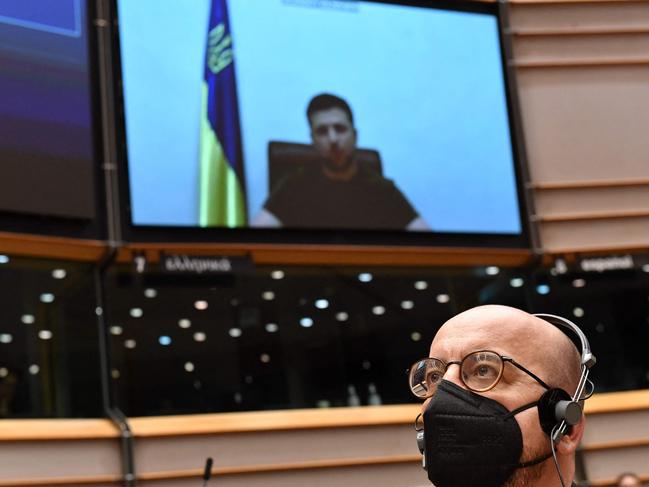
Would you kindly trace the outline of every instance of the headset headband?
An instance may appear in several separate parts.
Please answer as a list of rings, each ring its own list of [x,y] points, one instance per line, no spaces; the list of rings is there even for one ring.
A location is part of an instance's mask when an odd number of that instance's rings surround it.
[[[556,315],[541,313],[533,315],[559,327],[567,329],[574,333],[578,338],[581,344],[581,364],[589,370],[596,363],[596,359],[591,350],[588,340],[585,335],[578,326],[568,319]]]
[[[576,389],[571,397],[572,401],[580,404],[592,394],[594,387],[591,381],[588,380],[589,370],[596,362],[596,357],[592,354],[589,343],[585,335],[577,325],[565,318],[555,315],[542,313],[533,315],[558,327],[567,329],[577,335],[581,344],[581,375]],[[552,440],[555,441],[566,431],[567,424],[564,418],[551,436]],[[587,383],[591,383],[591,390],[584,395],[584,391]]]

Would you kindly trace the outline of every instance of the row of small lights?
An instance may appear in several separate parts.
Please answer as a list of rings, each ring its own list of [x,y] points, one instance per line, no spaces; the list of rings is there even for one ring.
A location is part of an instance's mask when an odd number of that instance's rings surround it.
[[[55,269],[50,273],[54,279],[60,280],[67,277],[67,271],[64,269]],[[42,293],[39,298],[41,302],[48,304],[55,302],[55,295],[52,293]],[[38,332],[38,337],[43,340],[48,340],[52,339],[53,335],[52,331],[44,329]],[[21,316],[21,322],[24,324],[33,324],[35,321],[35,317],[30,314],[25,314]],[[4,333],[6,334],[0,334],[0,343],[5,344],[10,344],[13,340],[13,336],[10,334]],[[34,375],[40,371],[38,365],[33,364],[29,368],[30,373]],[[0,264],[6,264],[11,260],[5,255],[0,255]]]
[[[52,269],[51,276],[55,279],[60,280],[67,278],[67,270],[60,268]],[[39,300],[44,303],[49,304],[55,302],[55,294],[47,292],[40,295]],[[54,334],[49,330],[44,330],[38,331],[38,337],[43,340],[51,340]],[[0,343],[5,344],[10,344],[13,340],[13,335],[6,333],[0,334]],[[30,314],[25,314],[21,316],[21,322],[24,324],[33,324],[35,321],[35,317]],[[40,369],[35,363],[29,367],[30,373],[34,375],[38,373]],[[6,255],[0,255],[0,264],[7,264],[10,262],[10,258]],[[5,367],[0,368],[0,377],[5,377],[9,373]]]
[[[370,273],[364,272],[357,275],[358,281],[366,283],[372,281],[374,276]],[[68,275],[64,269],[54,269],[51,276],[56,279],[63,279]],[[52,293],[44,293],[39,297],[43,303],[52,303],[56,299]],[[306,329],[313,326],[314,320],[309,317],[302,317],[299,324]],[[329,301],[325,299],[317,299],[314,304],[317,309],[328,309]],[[198,300],[193,304],[196,309],[202,311],[208,309],[208,303],[204,300]],[[538,293],[544,295],[549,294],[551,288],[546,284],[539,284],[536,289]],[[129,313],[132,318],[141,318],[144,313],[142,308],[132,308]],[[524,286],[524,280],[519,277],[510,279],[510,285],[515,288]],[[428,289],[428,283],[423,280],[419,280],[414,283],[415,289],[422,291]],[[345,310],[335,314],[336,321],[344,322],[348,320],[349,315]],[[50,340],[54,334],[49,330],[40,330],[38,336],[44,340]],[[385,314],[386,310],[384,306],[379,305],[372,307],[372,313],[378,316]],[[277,280],[285,278],[284,270],[275,270],[271,272],[271,278]],[[144,292],[144,296],[151,299],[157,297],[157,290],[148,287]],[[264,327],[268,333],[276,333],[280,327],[275,323],[269,323]],[[490,275],[497,275],[501,270],[495,266],[485,267],[485,274]],[[449,303],[450,297],[446,294],[440,294],[435,298],[439,304]],[[264,291],[261,298],[270,302],[276,297],[273,291]],[[414,308],[414,302],[410,300],[401,301],[401,309],[409,310]],[[26,324],[31,324],[36,321],[33,315],[26,314],[21,317],[21,321]],[[239,338],[243,332],[238,328],[233,328],[229,330],[230,337]],[[9,334],[0,334],[0,343],[11,343],[13,337]],[[575,288],[583,287],[587,284],[584,279],[575,279],[572,284]],[[202,342],[206,340],[206,333],[198,332],[194,334],[195,341]],[[178,324],[182,328],[190,328],[191,322],[186,319],[181,319]],[[171,341],[170,337],[162,336],[159,341],[164,346],[169,345]],[[135,348],[135,340],[128,340],[124,343],[127,348]],[[121,327],[111,327],[111,333],[115,335],[121,334]],[[583,309],[575,308],[574,313],[577,317],[583,317]],[[10,259],[6,256],[0,255],[0,263],[8,263]],[[414,333],[413,340],[417,341],[418,334]]]
[[[373,275],[368,272],[358,273],[357,279],[361,282],[366,283],[373,281]],[[67,275],[66,269],[54,269],[51,274],[54,279],[64,279]],[[40,301],[48,304],[54,302],[55,296],[51,293],[41,293]],[[537,294],[546,295],[550,293],[550,286],[546,284],[541,284],[536,287]],[[317,309],[328,309],[329,301],[321,298],[316,300],[314,304]],[[302,317],[299,322],[302,327],[309,328],[314,325],[314,320],[309,317]],[[524,279],[518,277],[510,279],[510,287],[519,288],[524,285]],[[54,336],[50,330],[39,330],[38,337],[43,340],[49,340]],[[128,312],[132,318],[141,318],[144,314],[142,308],[133,308]],[[196,309],[202,311],[208,309],[208,302],[204,300],[198,300],[193,304]],[[335,314],[336,321],[344,322],[349,319],[349,314],[343,310]],[[281,280],[286,276],[283,270],[273,270],[270,275],[272,279]],[[423,280],[419,280],[414,283],[414,288],[421,291],[428,289],[428,283]],[[492,276],[499,274],[500,270],[497,266],[489,266],[484,269],[486,274]],[[372,308],[372,313],[378,316],[385,314],[386,310],[385,306],[377,305]],[[157,290],[148,287],[144,292],[145,297],[152,299],[157,297]],[[274,333],[280,329],[276,323],[268,323],[264,326],[267,332]],[[21,317],[21,321],[25,324],[31,324],[35,322],[34,315],[26,314]],[[449,303],[450,298],[447,294],[440,294],[435,298],[439,304]],[[13,339],[11,334],[0,334],[0,343],[6,344],[11,343]],[[263,291],[262,300],[271,301],[275,299],[275,293],[271,291]],[[410,300],[401,301],[401,309],[409,310],[414,308],[414,302]],[[207,338],[204,332],[196,332],[193,337],[196,342],[204,342]],[[228,334],[234,338],[242,336],[242,330],[238,328],[231,328]],[[575,279],[572,283],[573,287],[578,288],[584,287],[586,283],[585,279]],[[171,345],[171,338],[167,336],[161,336],[158,342],[164,346]],[[178,324],[182,328],[190,328],[191,322],[187,319],[181,319]],[[584,312],[582,308],[576,307],[572,313],[577,317],[583,317]],[[110,331],[114,335],[120,335],[122,331],[120,326],[113,326]],[[126,348],[135,348],[136,344],[135,340],[125,340]],[[9,256],[0,255],[0,265],[10,262]],[[411,337],[415,341],[421,340],[421,336],[418,332],[414,332]],[[644,265],[642,270],[649,273],[649,265]]]
[[[39,296],[42,303],[53,303],[56,297],[51,293],[44,293]],[[63,279],[68,275],[64,269],[54,269],[51,276],[55,279]],[[314,304],[317,309],[326,309],[330,306],[327,299],[317,299]],[[357,279],[361,282],[366,283],[373,281],[373,275],[369,273],[360,273]],[[536,287],[537,294],[546,295],[550,293],[550,287],[546,284],[541,284]],[[524,280],[519,277],[510,279],[510,287],[519,288],[524,285]],[[54,336],[50,330],[39,330],[38,337],[44,340],[49,340]],[[425,290],[429,287],[427,281],[420,280],[413,283],[416,290]],[[500,270],[497,266],[490,266],[485,268],[485,274],[492,276],[499,274]],[[275,270],[271,272],[271,279],[280,280],[286,276],[283,270]],[[198,310],[205,310],[209,307],[207,301],[199,300],[194,303],[194,307]],[[312,318],[304,317],[300,320],[300,325],[305,328],[313,326],[314,322]],[[197,332],[192,336],[196,342],[204,342],[208,336],[203,332]],[[21,321],[25,324],[32,324],[36,321],[33,315],[26,314],[21,317]],[[275,333],[280,329],[276,323],[269,323],[265,325],[266,332]],[[158,339],[161,346],[169,346],[172,342],[171,337],[164,335]],[[157,295],[157,290],[148,287],[144,292],[145,297],[154,299]],[[238,328],[230,328],[229,334],[233,339],[242,336],[242,330]],[[0,334],[0,343],[7,344],[12,342],[13,338],[10,334]],[[143,310],[139,308],[131,308],[130,315],[135,318],[143,317]],[[583,279],[576,279],[572,281],[573,288],[583,288],[587,282]],[[440,304],[449,303],[450,297],[446,294],[439,294],[436,299]],[[336,319],[342,322],[347,321],[349,317],[347,312],[336,312]],[[262,299],[270,301],[276,298],[273,291],[265,291],[262,295]],[[406,310],[414,308],[414,302],[410,300],[401,301],[401,307]],[[383,315],[386,307],[380,306],[374,306],[371,311],[376,315]],[[35,375],[39,373],[40,367],[36,364],[31,364],[28,369],[30,374]],[[191,327],[191,321],[187,319],[181,319],[178,324],[182,328],[186,329]],[[584,308],[577,307],[572,310],[575,317],[584,317]],[[191,373],[196,369],[192,362],[186,362],[183,367],[186,372]],[[117,336],[122,334],[122,328],[118,326],[111,326],[110,333]],[[125,347],[131,349],[136,348],[136,340],[129,339],[124,342]],[[264,353],[259,356],[262,363],[269,363],[271,359],[269,354]],[[414,341],[421,341],[422,335],[418,332],[413,332],[410,337]],[[10,373],[6,367],[0,367],[0,379],[5,377]],[[0,264],[5,264],[10,261],[8,256],[0,254]],[[112,375],[115,379],[119,378],[119,371],[113,370]],[[597,328],[597,332],[604,332],[604,327],[600,324]],[[649,273],[649,265],[644,265],[642,270]]]

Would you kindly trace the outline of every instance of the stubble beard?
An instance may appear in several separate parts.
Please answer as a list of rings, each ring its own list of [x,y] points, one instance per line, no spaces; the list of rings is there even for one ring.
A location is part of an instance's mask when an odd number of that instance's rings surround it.
[[[502,487],[532,487],[539,486],[538,482],[544,475],[550,459],[548,459],[538,464],[523,468],[516,469],[510,478],[504,483]],[[524,461],[528,461],[545,456],[548,452],[540,447],[527,451],[525,455],[523,455]]]

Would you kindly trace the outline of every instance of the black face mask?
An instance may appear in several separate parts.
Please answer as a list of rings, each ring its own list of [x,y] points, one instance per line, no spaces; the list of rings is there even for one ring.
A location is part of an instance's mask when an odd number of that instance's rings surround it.
[[[537,401],[523,406],[511,412],[498,402],[464,389],[447,380],[442,380],[423,414],[425,463],[429,479],[438,487],[500,487],[517,469],[535,465],[549,458],[552,453],[529,462],[519,463],[523,448],[522,430],[513,416],[536,405]]]

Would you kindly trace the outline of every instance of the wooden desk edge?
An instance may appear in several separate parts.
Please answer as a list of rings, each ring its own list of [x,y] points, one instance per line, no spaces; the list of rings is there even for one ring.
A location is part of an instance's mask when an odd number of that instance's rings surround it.
[[[241,433],[251,433],[259,431],[283,431],[313,429],[407,425],[413,423],[420,409],[420,404],[405,404],[374,407],[367,407],[243,412],[130,418],[129,422],[135,438],[146,438]],[[108,419],[51,419],[19,420],[7,419],[0,421],[0,441],[49,441],[114,439],[120,437],[117,429]],[[632,391],[596,394],[586,402],[586,415],[592,415],[649,410],[649,389]]]

